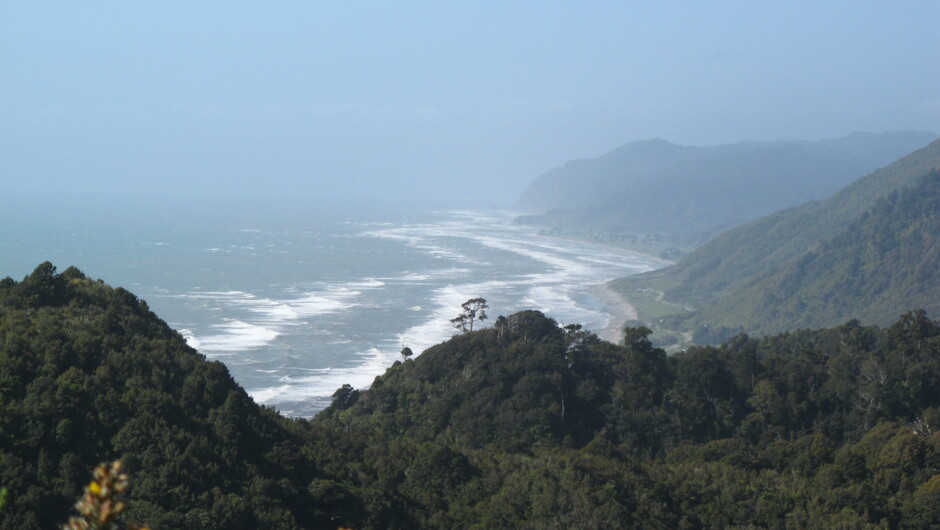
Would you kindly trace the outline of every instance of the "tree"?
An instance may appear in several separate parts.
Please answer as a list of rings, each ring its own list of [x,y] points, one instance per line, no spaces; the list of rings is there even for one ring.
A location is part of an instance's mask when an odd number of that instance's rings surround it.
[[[497,338],[502,339],[507,331],[509,327],[508,319],[505,316],[499,315],[495,321],[494,327],[497,333]]]
[[[463,312],[455,318],[450,320],[454,327],[464,332],[469,331],[473,331],[473,323],[476,321],[484,321],[487,317],[485,311],[488,307],[485,298],[473,298],[465,302],[461,305]]]
[[[56,274],[56,267],[51,263],[47,261],[37,266],[34,271],[21,282],[20,287],[29,302],[36,306],[52,305],[58,302],[62,292],[62,281],[59,275]]]
[[[646,352],[652,350],[652,344],[648,337],[652,334],[652,330],[645,326],[634,327],[632,326],[626,326],[623,331],[624,337],[623,344],[632,350],[638,352]]]

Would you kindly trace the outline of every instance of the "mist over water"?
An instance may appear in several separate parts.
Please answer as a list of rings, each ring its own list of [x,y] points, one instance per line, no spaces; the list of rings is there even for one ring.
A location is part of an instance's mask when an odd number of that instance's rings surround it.
[[[41,212],[18,200],[21,210],[13,223],[11,213],[0,231],[3,243],[0,274],[20,279],[47,258],[62,270],[71,264],[114,286],[123,286],[142,298],[203,355],[226,363],[236,380],[258,401],[290,415],[309,416],[328,405],[333,392],[344,384],[365,388],[400,356],[403,345],[417,353],[456,334],[449,322],[468,298],[486,297],[491,318],[525,309],[538,309],[564,323],[579,323],[598,331],[612,318],[603,304],[589,293],[589,286],[657,267],[653,260],[623,250],[543,237],[530,228],[511,225],[512,214],[498,211],[438,210],[397,205],[314,203],[189,206],[187,215],[173,215],[174,208],[147,203],[105,213],[82,215],[83,207],[65,207]]]

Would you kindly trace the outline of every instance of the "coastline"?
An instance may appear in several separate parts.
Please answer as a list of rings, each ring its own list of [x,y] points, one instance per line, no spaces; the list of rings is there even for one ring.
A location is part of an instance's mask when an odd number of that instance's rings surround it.
[[[607,283],[595,284],[589,288],[589,292],[604,304],[606,309],[611,313],[612,317],[605,328],[595,331],[599,338],[617,344],[622,338],[622,331],[627,321],[638,319],[638,314],[634,306],[623,296],[609,287]]]
[[[639,250],[629,246],[616,245],[608,242],[598,241],[586,238],[582,238],[555,234],[538,234],[540,237],[562,241],[582,243],[590,244],[602,247],[626,251],[648,259],[653,262],[664,267],[674,265],[676,261],[665,259],[645,251]]]

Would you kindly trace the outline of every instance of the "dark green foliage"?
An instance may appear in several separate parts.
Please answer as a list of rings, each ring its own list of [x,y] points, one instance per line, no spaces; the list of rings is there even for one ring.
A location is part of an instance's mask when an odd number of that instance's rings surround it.
[[[719,326],[704,324],[699,326],[694,332],[692,336],[692,340],[695,344],[704,345],[717,345],[725,342],[734,336],[745,331],[740,326],[732,328],[724,326]]]
[[[343,524],[361,528],[829,528],[925,528],[940,523],[940,326],[921,311],[908,312],[884,330],[851,322],[827,330],[793,332],[756,339],[740,333],[718,347],[699,347],[668,357],[651,343],[649,328],[626,328],[624,346],[607,343],[576,325],[562,327],[535,310],[497,318],[493,328],[465,333],[393,366],[366,390],[340,387],[332,406],[311,421],[286,419],[253,403],[220,363],[206,361],[131,294],[91,280],[72,268],[59,275],[47,264],[22,282],[0,282],[0,486],[8,491],[0,528],[39,528],[60,525],[96,463],[121,457],[131,476],[128,518],[159,528],[333,528]]]
[[[313,420],[316,433],[333,441],[319,444],[320,461],[341,466],[330,471],[350,481],[368,509],[366,527],[554,528],[559,527],[707,528],[732,526],[785,527],[877,526],[914,527],[939,516],[930,502],[936,499],[940,438],[933,431],[940,422],[940,328],[922,312],[911,312],[886,330],[851,323],[828,330],[796,332],[757,340],[741,334],[720,347],[697,348],[668,358],[650,343],[648,328],[627,328],[624,347],[602,342],[574,325],[561,328],[538,312],[528,311],[500,320],[502,328],[467,333],[390,369],[351,407],[335,405]]]
[[[220,362],[207,362],[131,293],[87,278],[73,267],[60,274],[47,262],[22,281],[0,283],[0,484],[9,489],[7,506],[0,518],[0,528],[52,528],[65,521],[67,513],[80,494],[91,469],[100,462],[122,459],[133,478],[129,516],[158,528],[222,528],[315,526],[315,521],[327,521],[312,508],[316,501],[306,489],[295,487],[319,476],[311,462],[297,455],[299,425],[253,403]]]

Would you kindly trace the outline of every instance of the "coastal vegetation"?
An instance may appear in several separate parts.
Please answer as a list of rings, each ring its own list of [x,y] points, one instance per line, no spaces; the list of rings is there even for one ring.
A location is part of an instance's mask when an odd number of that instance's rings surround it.
[[[774,333],[802,327],[825,327],[852,319],[885,326],[904,308],[921,307],[936,315],[940,267],[937,261],[937,202],[940,198],[936,184],[936,171],[940,166],[940,142],[935,142],[849,185],[825,201],[809,202],[732,229],[698,248],[673,266],[612,282],[611,286],[629,299],[637,298],[639,309],[650,299],[674,308],[659,306],[656,312],[640,312],[640,319],[660,334],[675,333],[698,334],[697,342],[717,344],[743,329],[756,334]]]
[[[220,363],[206,361],[130,292],[93,280],[72,267],[60,273],[47,262],[21,281],[0,280],[0,485],[8,491],[0,528],[48,528],[61,524],[88,482],[88,470],[101,462],[120,459],[133,480],[126,494],[126,518],[154,528],[508,528],[607,527],[644,528],[785,527],[918,528],[940,525],[940,326],[922,311],[907,312],[887,327],[863,326],[854,320],[828,329],[795,331],[757,339],[741,334],[717,347],[698,347],[670,356],[652,344],[648,327],[626,328],[622,346],[603,341],[574,324],[562,327],[536,310],[496,318],[496,326],[464,333],[391,367],[367,389],[340,388],[331,407],[310,420],[285,418],[253,403]]]
[[[767,333],[803,327],[830,326],[851,318],[874,323],[886,323],[890,317],[911,306],[925,308],[932,316],[940,313],[940,172],[935,170],[921,177],[915,185],[880,199],[840,234],[823,241],[796,259],[780,265],[754,278],[718,302],[703,309],[695,320],[721,326],[740,326],[756,333]]]
[[[52,528],[62,524],[87,481],[89,471],[103,461],[121,460],[135,481],[127,496],[127,517],[153,528],[263,528],[324,527],[343,511],[323,508],[324,496],[310,493],[307,486],[322,478],[309,461],[296,453],[300,438],[296,421],[284,418],[271,409],[257,406],[219,362],[210,362],[187,345],[182,337],[151,312],[147,304],[123,288],[112,288],[71,268],[60,273],[47,261],[21,281],[0,280],[0,485],[8,490],[6,507],[0,516],[0,529]]]

